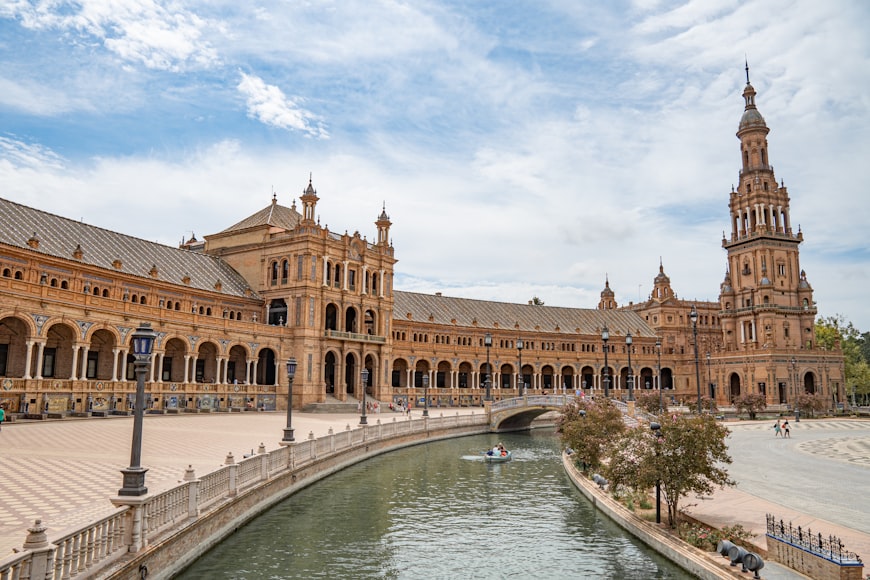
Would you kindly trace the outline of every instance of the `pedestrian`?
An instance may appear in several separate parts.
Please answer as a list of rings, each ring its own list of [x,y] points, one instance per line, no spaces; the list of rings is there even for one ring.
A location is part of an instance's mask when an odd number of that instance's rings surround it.
[[[5,418],[5,410],[2,405],[1,407],[0,405],[0,430],[2,430],[2,423],[4,422]]]
[[[777,420],[774,426],[775,436],[776,437],[782,436],[781,425],[780,427],[780,422],[781,421]]]
[[[785,420],[782,426],[784,433],[784,438],[790,438],[790,426],[788,420]]]

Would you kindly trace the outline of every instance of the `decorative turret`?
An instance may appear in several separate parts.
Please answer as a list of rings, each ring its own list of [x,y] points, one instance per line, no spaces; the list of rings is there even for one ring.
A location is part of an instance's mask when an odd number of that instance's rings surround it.
[[[660,257],[660,263],[659,272],[654,281],[654,287],[652,296],[653,300],[661,302],[673,297],[673,292],[670,283],[670,278],[664,273],[662,261]]]
[[[601,292],[600,297],[600,301],[598,305],[598,310],[612,310],[617,308],[617,303],[615,300],[615,295],[609,286],[609,279],[606,275],[605,288]]]
[[[312,179],[312,175],[310,174],[308,185],[300,199],[303,205],[302,222],[308,225],[313,225],[315,221],[315,212],[316,204],[319,199],[313,186]]]
[[[375,223],[378,230],[378,238],[377,245],[382,246],[389,246],[389,231],[391,224],[389,216],[385,210],[385,201],[384,203],[382,212]]]

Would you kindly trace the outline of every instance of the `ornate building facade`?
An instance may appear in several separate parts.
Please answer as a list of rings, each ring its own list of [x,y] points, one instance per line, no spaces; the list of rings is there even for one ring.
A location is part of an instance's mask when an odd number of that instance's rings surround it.
[[[301,207],[280,205],[275,196],[265,208],[222,231],[174,248],[141,240],[0,199],[0,402],[10,413],[34,416],[128,412],[136,392],[129,335],[142,322],[150,323],[158,335],[147,380],[147,406],[153,412],[208,411],[286,408],[288,379],[283,370],[288,357],[298,362],[292,395],[295,409],[333,400],[360,400],[363,390],[383,403],[401,400],[440,406],[481,405],[488,394],[495,400],[525,392],[581,392],[629,398],[637,391],[662,389],[670,399],[692,402],[699,392],[725,406],[742,393],[763,393],[770,405],[791,405],[799,392],[818,392],[829,396],[832,405],[844,400],[843,353],[817,348],[813,331],[816,310],[811,288],[798,260],[802,233],[792,231],[788,191],[773,175],[766,138],[768,129],[755,104],[755,91],[746,79],[744,112],[738,131],[742,163],[738,188],[729,194],[731,236],[722,238],[729,262],[717,303],[679,300],[660,262],[648,301],[620,307],[607,279],[597,309],[492,302],[395,291],[392,285],[396,260],[389,235],[392,223],[384,208],[375,220],[376,238],[331,232],[314,218],[318,196],[311,181],[300,197]]]

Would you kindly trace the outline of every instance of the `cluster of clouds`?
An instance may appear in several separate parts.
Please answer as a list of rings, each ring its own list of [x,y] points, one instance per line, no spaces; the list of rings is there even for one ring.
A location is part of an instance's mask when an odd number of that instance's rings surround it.
[[[375,236],[374,221],[384,206],[392,217],[399,289],[516,302],[538,296],[551,305],[594,307],[607,275],[620,303],[646,299],[661,259],[680,297],[716,300],[726,264],[721,233],[729,228],[728,196],[740,164],[736,127],[743,109],[744,61],[748,58],[759,107],[770,128],[770,159],[792,195],[792,215],[805,234],[801,257],[823,315],[842,314],[866,331],[870,326],[861,290],[870,280],[870,261],[863,231],[870,204],[863,190],[869,178],[870,81],[870,7],[846,0],[639,0],[614,5],[589,1],[551,0],[533,5],[494,2],[321,0],[303,3],[158,0],[13,0],[0,6],[0,196],[31,206],[170,245],[190,236],[217,232],[268,204],[274,191],[285,206],[300,194],[313,171],[323,226]]]

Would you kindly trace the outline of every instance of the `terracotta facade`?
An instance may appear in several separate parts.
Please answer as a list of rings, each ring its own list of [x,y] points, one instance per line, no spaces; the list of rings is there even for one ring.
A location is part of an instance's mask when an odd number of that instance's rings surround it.
[[[606,385],[614,397],[629,398],[629,391],[656,391],[660,383],[667,399],[694,404],[698,390],[725,406],[742,393],[764,392],[769,405],[790,406],[799,391],[824,393],[833,405],[845,401],[842,352],[819,349],[812,329],[817,312],[811,287],[798,261],[803,234],[792,230],[788,189],[776,180],[769,158],[766,124],[755,106],[755,90],[747,81],[744,113],[739,125],[740,157],[739,186],[729,194],[729,235],[722,239],[729,263],[717,302],[679,300],[661,263],[647,302],[620,306],[607,280],[597,308],[563,308],[532,304],[510,304],[395,291],[393,284],[396,259],[389,235],[391,222],[384,208],[374,221],[376,238],[331,232],[315,219],[318,196],[311,182],[289,208],[276,201],[223,231],[169,248],[1,200],[0,263],[0,401],[12,414],[128,412],[135,389],[129,336],[142,321],[159,333],[146,384],[148,409],[165,412],[286,408],[288,378],[284,366],[289,356],[297,359],[292,406],[360,399],[365,368],[367,393],[384,404],[409,401],[418,406],[428,394],[430,406],[480,405],[485,397],[487,369],[491,369],[490,395],[496,400],[526,392],[579,392],[600,396]],[[605,353],[602,330],[610,333]],[[698,315],[695,325],[689,318],[693,307]]]

